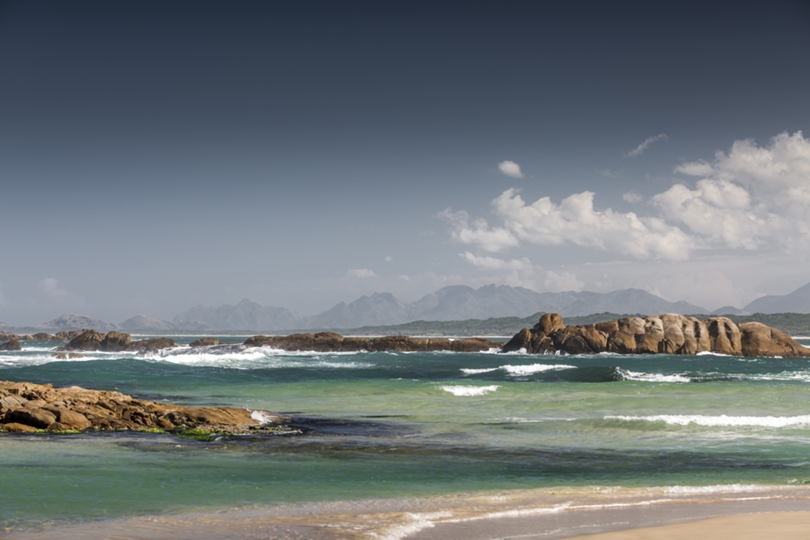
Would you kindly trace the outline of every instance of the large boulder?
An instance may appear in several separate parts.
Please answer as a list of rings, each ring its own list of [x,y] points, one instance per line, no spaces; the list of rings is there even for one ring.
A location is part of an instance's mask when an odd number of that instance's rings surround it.
[[[4,343],[0,344],[0,351],[18,351],[23,350],[18,340],[12,338]]]
[[[102,343],[106,336],[101,333],[91,329],[86,329],[76,335],[65,345],[65,349],[69,350],[92,351],[98,351],[102,349]]]
[[[536,333],[542,333],[548,336],[557,331],[566,327],[560,314],[554,313],[546,313],[540,317],[539,322],[533,327],[532,331]]]
[[[130,335],[128,334],[110,330],[101,342],[101,350],[109,352],[117,352],[125,350],[129,347],[132,341]]]
[[[591,354],[603,352],[607,349],[607,344],[608,336],[593,325],[587,325],[583,326],[568,326],[555,332],[554,337],[554,348],[569,354]]]
[[[710,349],[713,352],[731,355],[742,355],[741,332],[735,323],[726,317],[712,317],[705,320],[705,324],[707,328],[709,337]]]
[[[742,354],[748,356],[760,356],[801,357],[810,356],[810,350],[802,346],[787,334],[758,322],[748,322],[740,324]]]
[[[524,328],[512,337],[505,345],[501,347],[500,351],[505,353],[518,351],[522,349],[531,354],[531,346],[533,334],[532,329]]]
[[[37,428],[44,429],[57,420],[56,415],[49,411],[39,408],[22,408],[9,411],[5,414],[5,423],[19,423]]]

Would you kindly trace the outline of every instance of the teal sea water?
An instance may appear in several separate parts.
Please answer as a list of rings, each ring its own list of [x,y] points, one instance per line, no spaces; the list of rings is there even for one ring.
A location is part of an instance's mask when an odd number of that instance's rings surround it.
[[[187,346],[150,356],[94,353],[73,361],[55,361],[49,343],[25,342],[23,352],[0,352],[0,379],[115,390],[145,398],[191,405],[227,405],[286,413],[306,432],[299,436],[224,437],[212,442],[189,441],[168,435],[117,433],[78,435],[0,435],[0,522],[6,531],[46,525],[138,515],[299,502],[408,497],[482,491],[570,486],[657,486],[800,485],[810,483],[810,360],[702,356],[574,356],[479,353],[296,353],[228,346],[194,349]]]

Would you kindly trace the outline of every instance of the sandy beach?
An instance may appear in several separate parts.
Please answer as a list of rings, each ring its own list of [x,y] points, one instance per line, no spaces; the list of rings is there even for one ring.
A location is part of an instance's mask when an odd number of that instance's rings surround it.
[[[604,489],[600,488],[537,490],[404,499],[383,499],[299,504],[192,512],[160,516],[146,516],[73,524],[26,531],[5,531],[0,537],[17,540],[77,540],[81,539],[154,540],[167,538],[197,540],[299,539],[478,540],[588,538],[596,540],[709,538],[716,539],[807,538],[810,533],[810,491],[805,488],[766,488],[762,486],[729,487],[725,490],[714,490],[710,493],[666,488],[634,489]]]
[[[727,516],[673,525],[643,528],[574,537],[579,540],[690,540],[696,538],[710,538],[714,540],[749,540],[788,539],[804,539],[810,535],[810,512],[773,512]]]

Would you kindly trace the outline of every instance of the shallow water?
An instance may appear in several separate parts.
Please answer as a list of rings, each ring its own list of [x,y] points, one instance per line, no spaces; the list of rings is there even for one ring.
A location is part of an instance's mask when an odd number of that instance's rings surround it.
[[[545,488],[555,486],[707,486],[737,484],[788,486],[810,483],[810,360],[747,358],[720,356],[539,356],[486,353],[293,353],[233,346],[192,349],[185,347],[151,356],[94,353],[73,361],[53,361],[50,343],[25,342],[23,351],[0,353],[0,379],[117,390],[145,398],[194,405],[230,405],[288,413],[307,434],[293,437],[225,437],[209,444],[150,434],[0,435],[0,520],[6,529],[134,515],[297,502],[442,495],[476,491]]]

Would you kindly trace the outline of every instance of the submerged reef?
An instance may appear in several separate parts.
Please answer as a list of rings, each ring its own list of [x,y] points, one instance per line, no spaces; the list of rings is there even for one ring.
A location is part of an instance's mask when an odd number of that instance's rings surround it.
[[[707,352],[743,356],[776,357],[810,357],[810,349],[805,348],[788,335],[776,329],[757,322],[746,322],[738,325],[726,317],[711,317],[704,320],[677,314],[651,315],[644,317],[631,317],[588,325],[566,326],[558,313],[546,313],[532,329],[524,328],[501,348],[502,353],[523,350],[531,354],[563,352],[570,354],[594,354],[604,352],[623,354],[673,354],[692,355],[702,352]]]

